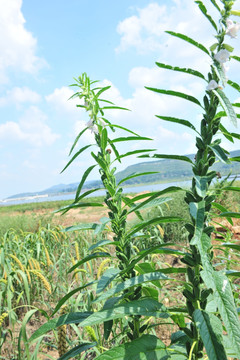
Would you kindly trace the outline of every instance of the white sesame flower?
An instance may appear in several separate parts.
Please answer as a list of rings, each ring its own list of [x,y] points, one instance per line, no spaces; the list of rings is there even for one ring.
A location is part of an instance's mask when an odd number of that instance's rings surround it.
[[[214,55],[214,59],[218,61],[221,65],[222,64],[227,61],[229,60],[230,53],[225,49],[221,49],[219,52]]]
[[[91,131],[92,132],[90,133],[99,134],[98,127],[95,125],[90,126],[89,128]]]
[[[229,71],[229,66],[223,63],[222,66],[222,68],[225,74],[226,74],[227,71]]]
[[[86,124],[87,127],[92,127],[93,126],[93,122],[91,118]]]
[[[227,22],[227,26],[226,35],[228,35],[232,38],[236,38],[237,37],[237,33],[240,29],[240,24],[238,23],[234,23],[232,20],[228,19],[227,18],[226,24]]]
[[[207,91],[213,90],[219,87],[218,83],[214,80],[211,80],[206,88]]]

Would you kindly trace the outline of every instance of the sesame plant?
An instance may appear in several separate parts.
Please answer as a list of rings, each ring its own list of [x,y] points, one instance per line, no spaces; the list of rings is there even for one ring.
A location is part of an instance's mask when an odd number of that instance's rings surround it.
[[[209,49],[185,35],[169,31],[167,33],[191,44],[209,56],[211,60],[211,65],[207,77],[198,71],[191,69],[175,67],[161,63],[155,63],[161,68],[181,72],[195,76],[207,82],[206,91],[202,102],[190,95],[174,91],[152,88],[147,88],[157,93],[180,97],[194,103],[202,108],[203,116],[198,130],[190,121],[177,118],[157,115],[159,119],[177,123],[190,128],[196,133],[196,143],[197,151],[194,162],[187,157],[161,154],[155,154],[153,158],[162,158],[177,159],[191,163],[193,174],[191,189],[186,192],[185,201],[188,205],[191,221],[185,225],[188,232],[189,247],[188,252],[181,260],[186,265],[187,277],[183,294],[186,299],[187,323],[179,325],[185,340],[187,355],[189,359],[203,359],[205,350],[209,359],[226,359],[231,356],[237,359],[240,355],[240,323],[231,285],[227,275],[233,272],[217,271],[214,262],[211,239],[214,228],[210,223],[211,207],[220,210],[220,217],[226,217],[232,225],[231,218],[240,217],[239,213],[232,213],[216,201],[219,191],[213,192],[209,188],[218,175],[212,168],[216,161],[221,161],[227,164],[231,161],[239,161],[239,158],[229,158],[229,152],[222,148],[220,134],[231,142],[240,138],[239,134],[230,132],[222,124],[222,118],[227,117],[236,127],[238,115],[234,112],[234,107],[240,107],[239,103],[232,104],[224,92],[224,87],[228,85],[239,91],[240,86],[226,77],[226,63],[230,60],[240,60],[238,56],[232,55],[234,48],[225,42],[226,37],[236,38],[240,25],[232,20],[229,16],[234,15],[240,16],[240,12],[233,9],[235,1],[222,0],[218,2],[214,0],[209,0],[220,15],[219,26],[211,17],[202,1],[195,1],[202,13],[210,22],[216,33],[215,42]],[[222,191],[240,191],[239,187],[223,186]],[[227,248],[239,250],[238,245],[229,243]],[[211,301],[212,307],[208,306]],[[222,248],[226,248],[225,243]]]
[[[234,217],[240,217],[239,213],[229,212],[227,208],[217,202],[219,191],[215,193],[210,187],[218,175],[212,168],[216,161],[227,163],[231,161],[239,161],[239,158],[229,158],[229,153],[221,145],[221,136],[232,142],[239,138],[239,134],[228,131],[222,124],[222,118],[227,117],[236,126],[238,117],[233,107],[240,107],[239,103],[232,103],[223,91],[224,87],[228,85],[239,91],[240,86],[227,78],[225,64],[230,60],[240,61],[239,57],[232,54],[234,49],[224,41],[227,36],[235,38],[240,25],[229,18],[233,15],[240,15],[240,11],[233,9],[235,1],[221,0],[210,0],[209,5],[213,6],[219,15],[219,24],[215,22],[202,1],[194,1],[201,11],[211,24],[216,34],[214,43],[209,49],[186,35],[169,31],[167,33],[191,44],[208,56],[211,62],[207,76],[196,70],[158,63],[158,67],[191,75],[206,83],[206,91],[202,101],[191,95],[171,90],[152,88],[146,88],[160,94],[179,97],[195,104],[201,108],[202,118],[198,128],[188,120],[167,116],[157,115],[159,119],[186,126],[196,133],[196,155],[193,161],[188,156],[160,154],[151,155],[151,149],[130,151],[121,155],[115,145],[121,142],[149,140],[129,130],[113,123],[106,119],[104,113],[109,109],[121,109],[110,102],[99,97],[110,87],[93,87],[95,83],[84,74],[78,78],[73,86],[78,87],[78,91],[72,96],[83,101],[78,106],[88,112],[90,119],[85,129],[80,132],[72,147],[70,154],[80,142],[84,132],[90,130],[94,133],[95,143],[80,148],[71,158],[64,170],[77,158],[92,147],[91,155],[95,163],[86,170],[82,177],[73,204],[64,208],[63,213],[73,208],[79,208],[87,206],[104,206],[99,202],[85,203],[84,198],[99,189],[94,189],[81,193],[82,187],[91,171],[97,166],[106,194],[104,202],[108,212],[108,217],[100,219],[100,223],[82,224],[69,228],[64,231],[82,231],[88,229],[97,234],[102,233],[102,239],[89,248],[89,254],[78,261],[69,270],[70,274],[88,262],[98,259],[101,268],[95,281],[83,284],[65,295],[56,306],[52,316],[78,292],[90,292],[87,312],[79,306],[78,312],[66,313],[59,317],[55,317],[38,329],[30,338],[30,342],[37,339],[48,331],[70,324],[78,324],[79,328],[98,326],[100,336],[93,338],[93,342],[79,341],[78,345],[61,355],[60,360],[72,358],[78,355],[84,360],[90,356],[99,360],[156,359],[188,360],[205,359],[215,360],[240,359],[240,325],[236,303],[236,292],[232,287],[231,279],[234,274],[229,268],[225,269],[219,268],[214,261],[212,238],[214,227],[211,222],[211,209],[218,209],[222,218],[226,218],[231,222]],[[190,217],[185,224],[189,244],[183,252],[172,249],[161,243],[139,250],[136,245],[136,240],[144,242],[148,235],[147,227],[181,220],[180,218],[159,216],[146,220],[143,213],[145,209],[161,205],[170,199],[162,196],[182,189],[173,187],[157,192],[130,197],[123,194],[122,185],[129,177],[117,182],[115,176],[116,168],[115,164],[130,155],[153,158],[177,159],[191,164],[193,174],[191,188],[185,192],[185,201],[188,207]],[[183,285],[182,295],[186,300],[185,306],[165,307],[159,300],[164,280],[175,282],[174,274],[186,274],[186,279],[177,280]],[[172,254],[181,256],[182,267],[155,268],[155,262],[148,260],[150,254]],[[178,327],[178,331],[172,332],[170,345],[164,344],[161,339],[161,326],[158,334],[153,331],[161,318],[166,318]],[[141,222],[133,225],[128,221],[128,216],[134,212]],[[127,132],[130,136],[110,137],[111,131],[115,136],[115,131]],[[239,251],[236,244],[230,242],[222,247]],[[238,187],[224,186],[222,190],[240,191]],[[130,178],[147,174],[132,174]],[[106,259],[110,259],[106,269],[102,270],[107,263]]]
[[[94,284],[85,284],[68,293],[57,305],[52,315],[56,313],[65,302],[75,294],[87,287],[92,287],[90,302],[89,311],[67,314],[52,322],[42,326],[32,337],[31,341],[42,334],[47,330],[70,323],[80,323],[83,328],[103,323],[103,331],[101,343],[101,352],[118,339],[126,341],[143,339],[146,343],[153,338],[142,338],[143,333],[147,333],[150,326],[154,327],[154,323],[148,323],[147,318],[153,315],[164,318],[168,317],[165,307],[158,300],[158,291],[162,286],[160,281],[169,279],[162,269],[157,271],[154,264],[145,266],[143,261],[151,254],[167,253],[184,254],[180,251],[165,247],[164,243],[160,239],[153,247],[135,246],[136,240],[143,243],[149,236],[145,229],[155,224],[180,221],[181,218],[173,216],[157,216],[149,218],[144,218],[144,210],[166,203],[172,198],[162,196],[182,189],[176,187],[171,187],[161,191],[138,195],[131,197],[123,194],[122,182],[134,177],[148,175],[149,172],[133,174],[117,182],[115,176],[116,168],[115,164],[127,156],[149,153],[152,149],[134,150],[121,155],[114,144],[121,142],[149,140],[128,129],[110,122],[104,115],[104,111],[111,109],[121,109],[107,100],[101,100],[100,95],[110,87],[95,87],[95,81],[91,81],[85,73],[77,78],[74,86],[78,87],[78,91],[72,96],[83,100],[83,104],[76,105],[87,111],[90,119],[87,124],[86,128],[79,133],[71,149],[70,154],[81,139],[82,134],[88,130],[94,132],[95,144],[82,147],[72,157],[63,170],[67,168],[74,160],[90,147],[94,147],[96,151],[90,152],[95,164],[90,166],[84,173],[77,190],[74,202],[60,211],[66,212],[71,209],[89,206],[103,206],[102,203],[95,202],[85,203],[83,198],[100,189],[92,189],[81,193],[82,187],[88,176],[94,167],[98,166],[102,184],[106,193],[104,202],[108,212],[108,217],[101,218],[99,223],[81,224],[66,229],[65,231],[75,231],[92,230],[95,235],[102,234],[101,239],[89,248],[89,254],[69,269],[70,274],[87,262],[97,259],[101,260]],[[61,359],[66,359],[73,355],[79,354],[88,348],[94,347],[96,353],[96,342],[87,344],[83,343],[68,351]],[[110,138],[111,131],[114,135],[117,130],[131,135]],[[130,223],[126,219],[134,213],[140,221]],[[99,312],[97,304],[102,304]],[[171,273],[171,269],[167,269],[167,273]],[[105,106],[100,106],[102,101]]]

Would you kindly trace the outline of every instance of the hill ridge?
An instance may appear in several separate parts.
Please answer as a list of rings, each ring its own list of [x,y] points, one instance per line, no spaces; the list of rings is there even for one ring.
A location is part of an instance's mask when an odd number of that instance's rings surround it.
[[[123,185],[132,185],[145,184],[157,182],[171,182],[175,180],[186,180],[192,177],[191,163],[172,159],[160,159],[152,161],[151,160],[142,162],[127,166],[125,169],[116,173],[116,180],[119,181],[127,177],[136,173],[155,171],[159,172],[156,174],[135,177],[124,182]],[[53,195],[61,193],[68,193],[75,192],[80,182],[76,182],[68,184],[58,184],[46,189],[42,191],[22,193],[10,196],[6,199],[11,199],[30,196],[48,195],[47,194]],[[230,164],[226,164],[219,162],[214,164],[212,169],[219,172],[223,176],[227,176],[231,170],[233,175],[240,174],[240,162],[233,162]],[[89,180],[83,185],[83,190],[99,187],[102,185],[100,180]],[[240,157],[240,150],[236,150],[231,152],[230,153],[230,157]],[[184,156],[188,156],[193,161],[195,154],[189,154]]]

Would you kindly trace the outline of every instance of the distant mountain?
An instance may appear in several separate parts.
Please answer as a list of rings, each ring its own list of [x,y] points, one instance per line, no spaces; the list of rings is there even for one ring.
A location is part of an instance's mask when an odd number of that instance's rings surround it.
[[[159,173],[150,175],[142,176],[130,179],[123,183],[125,185],[131,185],[143,183],[160,182],[170,182],[175,181],[186,180],[192,177],[192,167],[190,163],[182,161],[170,159],[163,159],[165,160],[149,161],[132,165],[128,167],[124,170],[116,174],[117,181],[127,177],[135,173],[156,171]],[[217,162],[212,168],[214,170],[219,172],[223,176],[227,176],[231,170],[233,175],[240,174],[240,162],[233,162],[230,164],[225,164],[221,162]],[[230,152],[230,157],[240,157],[240,150]],[[192,155],[185,155],[193,161],[195,155],[191,154]]]
[[[74,192],[76,191],[79,184],[80,183],[72,183],[70,184],[61,184],[55,185],[42,191],[36,192],[20,193],[9,197],[6,199],[12,199],[19,198],[36,196],[43,195],[55,195],[63,193],[69,193]],[[88,181],[84,184],[83,189],[90,189],[101,186],[101,182],[97,180],[92,180],[94,181]]]
[[[131,175],[139,173],[155,171],[159,173],[156,174],[141,176],[130,179],[124,182],[123,185],[131,185],[133,186],[139,184],[158,182],[168,182],[186,180],[192,177],[192,171],[190,163],[182,161],[170,159],[162,159],[164,160],[148,161],[128,166],[125,170],[116,173],[116,179],[119,181],[130,176]],[[70,184],[63,184],[55,185],[45,190],[38,192],[17,194],[10,197],[7,199],[20,198],[29,196],[44,195],[48,194],[51,195],[65,193],[75,192],[79,184],[80,183],[72,183]],[[225,164],[218,161],[212,168],[217,171],[223,176],[228,175],[230,171],[234,175],[240,174],[240,162],[233,162],[230,164]],[[102,186],[100,179],[92,181],[86,181],[83,187],[84,190]],[[230,152],[230,157],[240,157],[240,150]],[[186,156],[193,160],[195,155],[191,154]]]

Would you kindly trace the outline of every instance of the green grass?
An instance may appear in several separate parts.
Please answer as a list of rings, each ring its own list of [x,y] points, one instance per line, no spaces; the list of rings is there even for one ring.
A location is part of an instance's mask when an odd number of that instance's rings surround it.
[[[0,214],[5,214],[7,213],[16,211],[24,213],[24,212],[29,211],[39,210],[44,209],[42,210],[48,209],[52,209],[56,210],[68,205],[69,205],[74,201],[72,200],[61,200],[59,201],[55,201],[37,202],[21,204],[12,205],[0,206]],[[90,201],[99,202],[103,202],[104,197],[102,196],[98,196],[100,197],[91,197],[84,199],[84,202],[92,202]]]
[[[2,236],[10,229],[14,229],[17,233],[26,232],[34,232],[38,230],[39,226],[47,226],[48,223],[52,224],[53,211],[57,210],[71,204],[73,200],[61,200],[63,201],[44,202],[21,204],[5,206],[0,207],[0,236]],[[96,202],[103,202],[103,197],[86,198],[85,202],[89,202],[94,200]],[[38,213],[41,209],[45,212],[44,214]]]

